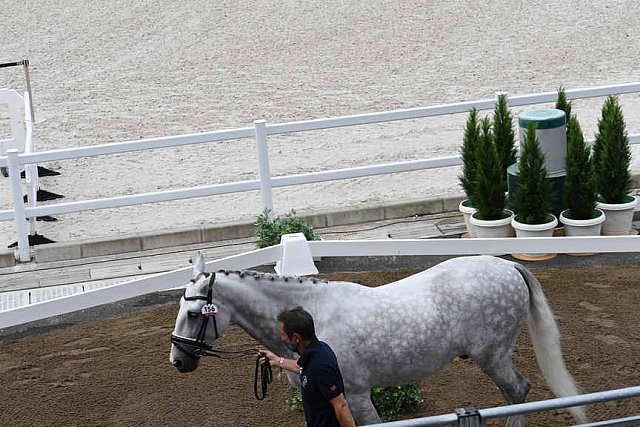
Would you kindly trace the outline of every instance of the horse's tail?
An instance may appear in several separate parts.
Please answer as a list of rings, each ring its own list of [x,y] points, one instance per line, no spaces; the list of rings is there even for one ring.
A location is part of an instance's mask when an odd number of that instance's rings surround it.
[[[552,392],[558,397],[563,397],[581,394],[579,388],[566,367],[563,359],[560,340],[560,333],[551,310],[539,281],[527,268],[519,264],[515,263],[516,268],[524,279],[528,287],[530,296],[530,304],[528,316],[528,324],[531,337],[538,364]],[[568,409],[579,423],[587,423],[584,407],[573,407]]]

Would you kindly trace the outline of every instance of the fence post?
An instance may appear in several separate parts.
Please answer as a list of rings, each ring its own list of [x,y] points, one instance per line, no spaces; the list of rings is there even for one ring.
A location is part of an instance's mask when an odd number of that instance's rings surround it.
[[[33,130],[33,108],[31,102],[31,97],[30,92],[26,92],[24,97],[25,111],[25,126],[26,130],[25,147],[25,153],[30,154],[34,151],[34,141],[35,136]],[[29,207],[36,207],[37,201],[37,191],[39,186],[38,179],[37,165],[31,164],[24,165],[25,176],[25,180],[27,184],[27,199]],[[30,230],[29,234],[33,235],[37,234],[36,217],[32,215],[29,219]],[[25,71],[28,77],[28,59],[25,67]],[[27,111],[28,108],[30,112]]]
[[[483,427],[486,425],[481,419],[480,415],[474,407],[455,408],[455,414],[457,415],[458,419],[456,426],[461,427]]]
[[[254,123],[255,128],[256,148],[258,160],[261,198],[263,209],[268,209],[269,213],[268,217],[271,218],[273,211],[273,204],[271,180],[268,147],[268,143],[265,120],[256,120]]]
[[[30,60],[26,59],[22,61],[20,62],[22,62],[25,75],[25,79],[28,93],[30,98],[29,105],[29,111],[30,117],[32,121],[35,121],[33,106],[32,101],[33,96],[32,94],[30,78],[29,71],[29,61]]]
[[[13,205],[14,217],[16,228],[19,253],[19,260],[22,262],[30,261],[30,251],[27,225],[20,178],[20,171],[18,153],[17,149],[11,149],[7,151],[9,163],[9,173]]]

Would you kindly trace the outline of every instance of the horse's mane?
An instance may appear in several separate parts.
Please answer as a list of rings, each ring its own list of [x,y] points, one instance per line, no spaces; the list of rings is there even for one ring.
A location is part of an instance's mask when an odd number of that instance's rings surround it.
[[[315,278],[300,276],[286,276],[250,270],[220,270],[215,273],[218,274],[224,274],[225,276],[234,275],[241,279],[247,278],[251,278],[255,280],[264,280],[284,282],[292,281],[292,282],[316,284],[319,283],[323,283],[328,284],[328,281]]]

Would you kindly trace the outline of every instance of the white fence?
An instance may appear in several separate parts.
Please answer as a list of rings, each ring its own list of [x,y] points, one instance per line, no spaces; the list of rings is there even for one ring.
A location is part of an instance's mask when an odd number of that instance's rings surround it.
[[[640,396],[640,386],[560,398],[531,402],[477,410],[473,408],[460,408],[454,413],[422,418],[412,419],[372,425],[369,427],[427,427],[438,426],[461,427],[486,427],[486,420],[509,417],[515,415],[520,415],[557,409],[638,397]],[[640,425],[640,415],[626,418],[579,425],[573,427],[630,427]]]
[[[640,239],[636,236],[613,236],[611,237],[515,238],[498,239],[490,238],[466,239],[436,239],[321,241],[311,241],[307,243],[310,249],[311,257],[354,257],[387,256],[448,255],[511,253],[611,253],[640,252]],[[0,312],[0,329],[14,326],[59,315],[169,289],[186,284],[191,277],[191,267],[167,273],[163,273],[75,295],[54,299]],[[257,266],[271,264],[281,260],[284,265],[282,244],[208,262],[206,266],[208,271],[215,271],[221,269],[247,269]]]
[[[12,149],[6,157],[0,157],[0,166],[9,167],[14,210],[0,211],[0,220],[15,220],[21,261],[29,260],[26,219],[32,220],[37,216],[133,205],[154,202],[254,190],[261,190],[263,208],[272,208],[272,188],[333,180],[460,165],[460,156],[453,156],[271,178],[267,145],[267,135],[315,130],[467,112],[472,107],[482,110],[493,108],[495,100],[491,99],[429,107],[318,120],[268,125],[263,121],[256,121],[254,128],[247,128],[60,150],[19,153]],[[57,204],[40,207],[34,205],[24,208],[20,180],[20,166],[27,165],[27,182],[33,184],[35,165],[39,162],[68,159],[174,146],[255,137],[259,162],[260,180],[238,182],[144,194]],[[486,253],[541,252],[575,253],[602,252],[640,252],[640,240],[636,237],[582,237],[510,239],[458,239],[359,241],[325,241],[308,243],[313,256],[355,257],[364,256],[453,255]],[[5,328],[172,288],[187,283],[191,275],[190,267],[71,296],[38,303],[0,313],[0,328]],[[478,411],[485,419],[615,398],[637,396],[640,392],[637,387],[603,394],[578,396],[573,400],[551,403],[539,402]],[[279,245],[206,263],[207,270],[230,269],[244,269],[281,260],[283,251]],[[576,99],[640,92],[640,82],[631,84],[567,91],[568,99]],[[510,97],[510,107],[556,101],[556,92]],[[430,419],[412,420],[393,425],[411,426],[454,424],[459,418],[453,414]],[[640,135],[630,135],[630,143],[640,143]],[[27,131],[32,135],[31,122],[27,121]],[[30,194],[29,199],[35,201],[35,197]]]
[[[118,207],[165,201],[257,190],[261,192],[262,208],[273,209],[272,188],[427,169],[461,165],[460,155],[417,160],[275,177],[271,177],[267,147],[269,135],[290,133],[429,117],[468,112],[472,107],[481,110],[493,109],[495,99],[480,100],[393,111],[277,124],[269,124],[261,120],[255,121],[253,127],[107,144],[84,147],[20,154],[14,150],[0,157],[0,166],[9,167],[12,189],[13,209],[0,211],[0,220],[14,220],[16,224],[20,261],[30,261],[26,220],[39,216]],[[43,162],[120,153],[201,143],[223,141],[243,138],[255,138],[258,157],[259,180],[252,180],[100,199],[96,199],[34,207],[24,207],[20,186],[19,171],[21,166]],[[640,92],[640,82],[626,84],[570,90],[566,92],[568,99],[580,99]],[[510,97],[509,102],[511,107],[543,103],[556,102],[557,92],[542,93]],[[629,136],[630,143],[640,143],[640,133]]]

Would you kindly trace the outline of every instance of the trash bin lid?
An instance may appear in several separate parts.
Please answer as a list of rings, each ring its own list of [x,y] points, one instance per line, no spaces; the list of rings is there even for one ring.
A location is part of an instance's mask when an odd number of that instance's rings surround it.
[[[564,111],[557,109],[533,109],[520,113],[518,119],[520,128],[526,129],[530,122],[537,122],[537,129],[548,129],[557,128],[565,125],[566,120]]]

